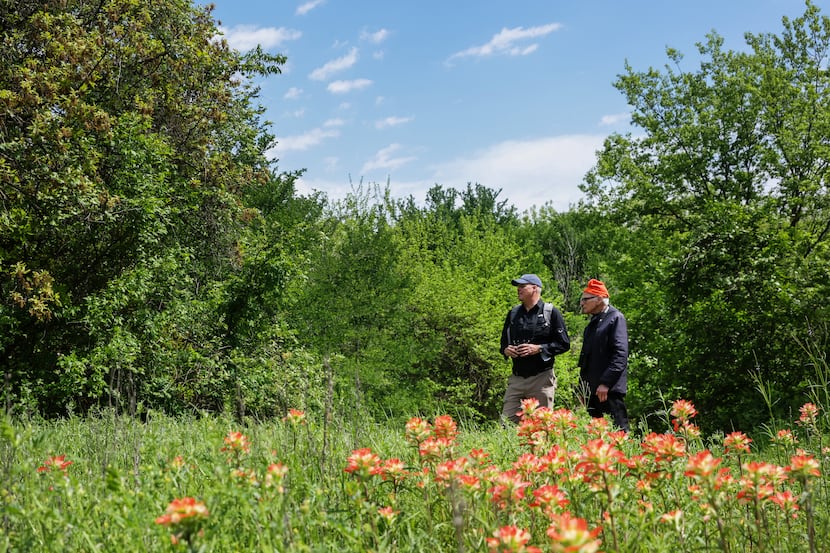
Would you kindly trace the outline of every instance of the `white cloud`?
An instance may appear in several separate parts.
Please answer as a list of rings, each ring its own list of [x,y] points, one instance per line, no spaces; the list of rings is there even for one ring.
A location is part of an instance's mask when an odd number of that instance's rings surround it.
[[[404,117],[390,116],[375,122],[375,128],[380,129],[395,126],[407,123],[413,120],[413,117]]]
[[[562,24],[555,23],[545,25],[528,28],[518,27],[510,29],[504,28],[487,43],[480,46],[475,46],[451,55],[446,63],[451,63],[454,59],[469,57],[486,57],[499,54],[505,54],[513,56],[530,54],[538,48],[537,44],[521,47],[515,44],[520,41],[541,37],[560,29]]]
[[[321,67],[314,70],[310,73],[309,78],[313,80],[326,80],[333,74],[352,67],[357,61],[358,57],[358,49],[353,47],[345,56],[328,62]]]
[[[394,158],[390,156],[402,147],[398,144],[392,144],[378,151],[373,158],[364,164],[360,171],[362,176],[369,172],[378,169],[384,169],[393,170],[417,159],[416,157],[402,157]]]
[[[323,159],[323,165],[326,171],[331,171],[335,170],[338,166],[339,162],[339,158],[335,156],[328,156]]]
[[[381,29],[375,32],[371,33],[365,31],[361,32],[360,38],[361,40],[370,42],[374,44],[379,44],[386,40],[390,36],[390,32],[385,29]]]
[[[353,90],[359,90],[367,87],[371,85],[373,81],[366,79],[355,79],[357,80],[346,81],[342,80],[330,82],[326,89],[333,94],[340,94],[347,93]]]
[[[299,88],[295,87],[291,87],[283,96],[284,99],[290,99],[288,100],[295,99],[301,97],[303,90]]]
[[[298,192],[305,194],[315,190],[323,191],[330,199],[341,199],[353,190],[348,175],[353,173],[362,182],[388,184],[393,198],[413,196],[416,202],[423,202],[429,189],[436,185],[464,191],[468,183],[477,183],[493,190],[502,190],[499,198],[514,206],[521,212],[534,206],[539,207],[549,203],[559,211],[564,211],[584,197],[578,187],[587,172],[596,162],[596,152],[601,148],[606,134],[541,137],[537,139],[503,141],[463,157],[426,167],[417,165],[403,166],[416,158],[391,156],[400,151],[400,145],[394,144],[379,151],[358,173],[338,161],[335,169],[343,171],[341,179],[326,177],[318,167],[311,166],[297,187]],[[384,175],[368,174],[374,170],[384,170]],[[327,161],[325,167],[327,172],[335,166]],[[398,174],[389,174],[396,169]]]
[[[306,2],[297,7],[295,14],[298,15],[305,15],[312,10],[317,7],[323,4],[325,0],[313,0]]]
[[[342,126],[346,123],[343,119],[339,118],[333,118],[335,119],[330,119],[324,122],[323,126],[326,127],[337,127]]]
[[[306,150],[321,143],[328,138],[333,138],[340,135],[339,130],[329,130],[316,128],[300,135],[281,137],[277,137],[277,145],[269,150],[268,157],[277,157],[275,155],[285,151],[300,150]]]
[[[557,210],[563,211],[583,197],[578,187],[588,170],[595,164],[597,151],[601,148],[606,135],[566,135],[529,140],[512,140],[495,144],[468,157],[458,159],[434,166],[432,177],[424,185],[424,190],[436,183],[445,187],[465,189],[468,182],[477,183],[494,190],[503,189],[500,197],[521,210],[527,209],[531,206],[541,206],[550,201]]]
[[[220,31],[226,39],[230,47],[240,51],[247,51],[252,49],[259,45],[266,50],[281,45],[287,41],[299,39],[303,34],[299,31],[282,27],[278,28],[270,27],[259,27],[252,25],[237,25],[230,28],[220,27]]]
[[[600,123],[601,126],[612,126],[621,123],[627,123],[631,114],[630,112],[622,112],[624,113],[611,114],[602,116]]]

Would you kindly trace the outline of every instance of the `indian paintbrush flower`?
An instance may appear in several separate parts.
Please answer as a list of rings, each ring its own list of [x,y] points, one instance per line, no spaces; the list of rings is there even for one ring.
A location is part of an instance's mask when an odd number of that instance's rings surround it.
[[[289,409],[287,415],[284,416],[282,420],[296,426],[301,424],[305,424],[306,420],[306,415],[303,411],[291,408],[293,409]]]
[[[405,426],[405,437],[408,442],[414,445],[419,446],[421,443],[432,435],[432,427],[428,421],[418,417],[414,417],[409,419]]]
[[[448,415],[443,415],[435,418],[433,422],[433,435],[438,438],[445,438],[453,441],[457,436],[458,432],[456,422]]]
[[[367,481],[374,475],[379,474],[380,468],[380,457],[374,453],[370,448],[360,448],[352,452],[347,461],[347,466],[344,471],[353,475],[362,481]]]
[[[161,525],[169,527],[172,532],[171,539],[172,543],[177,544],[181,542],[190,543],[194,535],[196,535],[202,522],[209,516],[209,512],[204,503],[201,502],[192,497],[182,497],[174,500],[170,502],[164,514],[155,519],[155,523]]]
[[[486,538],[486,542],[490,553],[535,553],[542,551],[534,546],[526,546],[531,536],[529,532],[512,525],[507,525],[498,529],[493,532],[493,537]]]
[[[750,453],[750,444],[753,440],[746,436],[743,432],[735,431],[724,437],[723,444],[727,453]]]
[[[596,537],[601,530],[601,526],[589,531],[586,519],[575,517],[567,511],[561,514],[555,514],[551,516],[551,523],[546,532],[553,542],[552,551],[559,553],[596,553],[602,541]]]
[[[800,416],[797,422],[800,425],[811,431],[817,430],[818,414],[819,409],[815,404],[807,402],[799,408]]]
[[[60,472],[65,475],[69,465],[74,463],[71,461],[66,461],[66,455],[62,455],[58,456],[54,456],[47,458],[43,465],[37,468],[37,473],[52,472]]]

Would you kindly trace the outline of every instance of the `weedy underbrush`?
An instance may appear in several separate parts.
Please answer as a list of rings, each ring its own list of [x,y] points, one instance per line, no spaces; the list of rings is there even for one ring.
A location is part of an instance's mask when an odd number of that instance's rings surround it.
[[[829,521],[827,411],[813,402],[804,403],[796,420],[768,428],[762,448],[740,431],[703,438],[694,422],[697,412],[693,404],[680,398],[666,407],[667,432],[623,433],[578,411],[541,409],[532,401],[525,402],[519,426],[460,427],[449,415],[410,419],[402,428],[368,422],[348,427],[293,409],[280,420],[241,424],[230,419],[211,417],[177,419],[151,414],[144,422],[106,412],[90,418],[32,422],[3,420],[0,468],[3,477],[0,551],[145,551],[414,552],[433,551],[554,552],[639,551],[808,552],[828,551]]]

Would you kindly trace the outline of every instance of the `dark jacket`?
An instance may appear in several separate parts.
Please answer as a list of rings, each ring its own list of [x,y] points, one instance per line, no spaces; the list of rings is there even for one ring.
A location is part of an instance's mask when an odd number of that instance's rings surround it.
[[[625,394],[627,389],[628,350],[629,346],[628,341],[627,323],[623,314],[613,306],[609,306],[606,312],[593,315],[583,334],[583,342],[579,360],[580,372],[581,379],[589,384],[591,392],[595,391],[600,384],[605,384],[610,391]]]
[[[570,341],[561,313],[554,307],[551,312],[551,320],[549,324],[544,318],[544,303],[541,299],[528,311],[520,306],[515,316],[511,322],[511,311],[507,314],[504,324],[501,337],[501,353],[509,345],[515,345],[523,343],[538,344],[542,346],[541,354],[517,358],[512,358],[513,366],[513,374],[524,377],[534,376],[553,367],[554,363],[554,356],[566,352],[570,349]]]

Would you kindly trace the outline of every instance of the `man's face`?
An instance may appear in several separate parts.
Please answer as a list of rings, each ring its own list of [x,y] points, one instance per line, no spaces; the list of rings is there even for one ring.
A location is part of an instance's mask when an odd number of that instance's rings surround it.
[[[517,293],[519,301],[523,302],[531,298],[536,290],[536,286],[532,284],[522,284],[517,286]]]
[[[599,312],[602,308],[604,304],[598,296],[594,296],[587,294],[583,294],[580,300],[580,304],[581,310],[583,314],[595,314]]]

